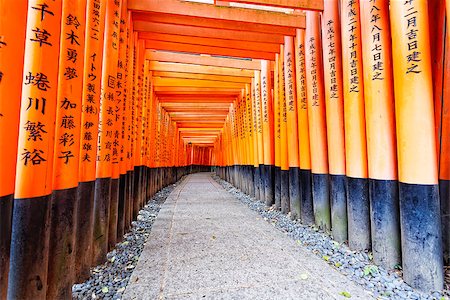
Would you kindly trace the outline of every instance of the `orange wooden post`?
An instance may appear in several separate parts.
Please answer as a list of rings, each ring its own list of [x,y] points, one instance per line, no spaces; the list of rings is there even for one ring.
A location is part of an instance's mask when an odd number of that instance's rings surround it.
[[[254,179],[253,174],[254,176],[253,166],[254,168],[255,150],[254,135],[255,135],[253,123],[253,108],[251,94],[251,85],[246,83],[245,88],[246,110],[247,125],[248,139],[247,137],[248,149],[248,161],[246,166],[247,170],[249,194],[250,196],[255,197]]]
[[[450,260],[450,139],[450,113],[449,106],[450,104],[448,100],[450,96],[450,73],[443,70],[449,70],[450,66],[450,48],[449,44],[450,40],[450,22],[447,23],[445,38],[445,46],[444,64],[440,73],[443,74],[443,81],[441,85],[442,89],[441,93],[436,93],[436,82],[435,84],[435,110],[437,106],[442,113],[438,113],[435,111],[436,123],[439,128],[437,130],[439,133],[436,138],[440,143],[437,148],[440,150],[439,167],[439,186],[442,226],[444,257],[444,263],[448,264]],[[450,17],[450,1],[446,1],[446,15]],[[439,101],[436,94],[441,95],[441,101]]]
[[[127,4],[120,0],[115,3],[113,25],[111,44],[113,51],[110,59],[111,69],[110,73],[108,76],[109,80],[108,87],[111,89],[107,89],[108,94],[107,97],[112,97],[113,101],[109,104],[112,109],[110,117],[113,124],[108,130],[112,135],[110,139],[111,145],[110,153],[111,157],[111,192],[109,218],[108,241],[108,251],[115,247],[117,240],[118,211],[119,207],[120,183],[120,146],[122,142],[120,134],[122,112],[122,98],[117,92],[119,62],[120,36],[121,12],[125,10],[122,7]]]
[[[12,229],[8,299],[45,299],[47,288],[47,276],[50,218],[50,196],[52,189],[53,160],[55,129],[54,123],[57,104],[58,64],[62,1],[54,1],[43,4],[39,1],[29,0],[28,5],[23,71],[17,159]]]
[[[400,237],[397,170],[397,162],[395,132],[395,117],[391,46],[391,39],[389,27],[389,3],[385,0],[374,3],[367,0],[362,0],[361,5],[363,65],[364,69],[364,86],[366,121],[369,186],[369,190],[371,205],[371,223],[372,249],[375,262],[389,269],[400,263],[401,259],[400,246]]]
[[[128,12],[127,35],[128,46],[127,47],[126,83],[127,111],[127,117],[126,124],[127,130],[126,141],[127,139],[126,148],[126,165],[128,181],[127,210],[125,225],[127,229],[130,228],[133,217],[134,182],[134,168],[133,164],[134,158],[134,119],[135,113],[133,85],[134,81],[134,39],[131,12]]]
[[[129,111],[128,111],[127,84],[127,72],[128,44],[127,31],[128,23],[127,0],[123,0],[121,8],[119,43],[116,83],[116,103],[119,107],[121,112],[117,121],[117,127],[116,132],[118,136],[118,144],[116,145],[118,153],[119,181],[118,211],[117,230],[116,241],[121,243],[123,235],[126,231],[127,198],[129,193],[128,178],[126,160],[126,150],[128,142],[126,137],[127,133],[127,128],[126,124]]]
[[[117,121],[115,92],[116,84],[118,50],[119,44],[118,38],[120,18],[120,2],[107,1],[106,5],[105,24],[105,34],[103,55],[101,85],[100,110],[97,161],[95,191],[94,208],[93,259],[94,263],[99,264],[105,261],[107,253],[109,249],[108,244],[111,207],[117,207],[117,200],[118,178],[112,179],[113,171],[112,162],[114,135]]]
[[[146,163],[147,129],[147,123],[148,95],[148,62],[140,54],[139,59],[142,59],[140,78],[140,85],[139,90],[140,94],[141,104],[140,124],[139,133],[141,137],[141,142],[139,152],[140,156],[139,161],[139,166],[141,174],[140,187],[140,195],[139,210],[144,206],[146,199],[146,182],[147,174]]]
[[[322,45],[320,34],[320,16],[318,12],[307,12],[307,26],[305,39],[306,49],[305,57],[307,92],[308,114],[310,137],[311,160],[312,172],[312,187],[313,203],[315,222],[320,228],[327,231],[331,230],[329,191],[328,161],[327,152],[327,138],[325,114],[325,105],[323,79]]]
[[[76,239],[77,188],[79,180],[79,172],[78,168],[80,159],[81,105],[84,59],[83,61],[86,6],[86,1],[63,1],[60,44],[58,84],[56,115],[53,176],[53,187],[52,204],[47,287],[47,299],[62,299],[71,297],[75,273],[75,253],[71,250],[75,248]]]
[[[325,91],[326,113],[329,172],[332,233],[333,238],[339,242],[343,242],[347,240],[347,203],[346,194],[345,163],[344,109],[343,104],[342,54],[339,9],[339,5],[337,0],[325,0],[325,7],[322,17],[322,35],[323,53],[324,71],[324,81]]]
[[[305,54],[305,30],[297,29],[296,31],[295,46],[296,79],[297,89],[297,103],[298,123],[299,145],[300,184],[301,204],[301,221],[305,224],[314,224],[314,219],[312,193],[312,182],[311,166],[310,143],[309,130],[308,111],[307,96],[306,77]]]
[[[280,196],[281,212],[286,214],[290,211],[289,194],[289,171],[288,148],[287,133],[288,129],[287,118],[287,107],[285,91],[285,75],[284,68],[285,70],[284,54],[284,45],[280,45],[280,50],[278,71],[279,81],[278,80],[279,85],[278,89],[280,101],[280,145],[280,162],[281,166],[280,187]]]
[[[342,34],[344,94],[345,138],[346,160],[347,187],[348,231],[349,244],[350,248],[357,250],[371,249],[369,199],[367,173],[367,157],[364,104],[364,96],[361,43],[360,20],[359,1],[346,0],[341,2],[342,28]]]
[[[133,220],[137,217],[140,207],[142,190],[141,185],[142,176],[140,167],[142,134],[142,119],[141,121],[142,113],[142,103],[141,94],[140,77],[143,61],[141,60],[143,47],[142,45],[143,41],[139,41],[138,38],[137,32],[134,32],[134,54],[133,75],[133,79],[132,83],[133,87],[132,94],[133,92],[133,100],[134,112],[133,117],[134,123],[133,129],[134,133],[133,152],[133,158],[132,162],[134,171],[133,196]]]
[[[291,216],[292,219],[300,219],[300,203],[301,199],[300,194],[300,183],[299,178],[300,174],[299,161],[299,147],[298,124],[297,101],[295,70],[295,55],[294,38],[286,36],[284,39],[284,56],[285,96],[287,120],[287,138],[288,152],[289,174],[289,197]]]
[[[261,96],[261,71],[255,71],[254,82],[255,103],[256,113],[257,132],[258,154],[258,165],[257,176],[259,196],[258,194],[256,198],[264,202],[265,198],[264,193],[265,192],[263,180],[264,172],[263,166],[264,162],[264,154],[263,131],[262,109]]]
[[[259,156],[260,148],[258,136],[259,136],[258,115],[258,108],[256,100],[255,87],[255,81],[252,77],[251,89],[252,111],[252,115],[253,137],[253,143],[254,147],[253,152],[253,178],[254,182],[255,198],[258,199],[260,194],[260,190],[259,179],[260,181],[259,172]],[[224,144],[227,145],[226,139]]]
[[[402,263],[405,281],[414,287],[423,290],[440,290],[443,286],[443,265],[438,184],[435,130],[429,32],[428,22],[427,1],[395,1],[390,3],[390,15],[392,35],[393,63],[397,134],[399,186],[402,246]]]
[[[275,57],[274,70],[274,137],[275,149],[274,147],[275,163],[275,206],[277,210],[281,210],[281,126],[280,107],[281,107],[279,91],[279,85],[280,77],[279,72],[280,56],[278,52]]]
[[[27,1],[17,3],[10,1],[5,1],[0,4],[2,15],[0,22],[0,99],[9,99],[0,102],[0,144],[3,145],[0,149],[0,254],[0,300],[6,299],[7,293],[11,236],[11,226],[13,203],[14,186],[16,170],[17,144],[19,129],[19,120],[20,102],[22,83],[27,7]]]
[[[76,54],[84,57],[83,85],[81,122],[80,147],[79,177],[78,196],[77,223],[75,251],[75,260],[79,262],[76,267],[76,273],[78,281],[82,281],[86,279],[90,276],[89,268],[91,267],[92,259],[93,228],[94,224],[94,204],[98,131],[100,103],[102,66],[103,55],[104,25],[106,4],[106,0],[87,0],[86,17],[85,49],[84,53]]]
[[[273,118],[273,100],[271,96],[271,79],[269,66],[269,62],[266,60],[261,60],[261,98],[262,112],[261,112],[263,132],[263,146],[264,144],[263,152],[264,156],[263,167],[264,199],[266,206],[270,206],[274,204],[274,141]]]

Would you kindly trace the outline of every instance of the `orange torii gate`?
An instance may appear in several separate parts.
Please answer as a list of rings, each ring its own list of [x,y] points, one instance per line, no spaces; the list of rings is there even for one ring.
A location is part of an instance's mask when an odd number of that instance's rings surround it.
[[[450,0],[425,1],[315,0],[235,0],[233,6],[223,2],[209,4],[175,0],[105,0],[51,1],[31,0],[26,4],[0,3],[0,154],[0,299],[39,299],[70,298],[72,283],[88,278],[90,267],[104,262],[106,254],[121,238],[150,196],[190,172],[215,170],[221,176],[245,192],[305,224],[315,224],[339,242],[347,242],[352,250],[373,250],[374,262],[387,268],[402,264],[405,282],[424,291],[443,288],[443,263],[450,253],[448,112],[446,100],[449,84],[447,68],[449,56],[448,30],[444,32],[445,15],[450,13]],[[262,9],[250,9],[246,4],[259,5]],[[430,47],[430,36],[438,42]]]

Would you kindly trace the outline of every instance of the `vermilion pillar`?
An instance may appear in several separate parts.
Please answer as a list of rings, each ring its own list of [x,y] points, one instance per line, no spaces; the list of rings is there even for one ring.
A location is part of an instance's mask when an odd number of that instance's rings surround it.
[[[370,224],[370,208],[368,188],[367,154],[365,125],[364,94],[362,62],[362,45],[360,25],[360,17],[359,0],[345,0],[341,2],[342,27],[342,50],[344,93],[345,139],[347,186],[347,197],[348,231],[349,246],[353,249],[357,250],[370,249],[371,245]]]
[[[297,29],[296,33],[295,44],[296,79],[297,87],[297,103],[298,123],[299,145],[300,180],[301,202],[301,221],[306,224],[314,224],[314,219],[312,193],[311,172],[310,138],[309,133],[308,111],[307,96],[306,75],[305,62],[305,30]]]
[[[8,294],[7,299],[45,299],[47,288],[47,274],[49,240],[51,192],[52,188],[53,160],[55,129],[54,123],[57,105],[58,65],[62,1],[52,1],[45,4],[39,1],[29,0],[28,5],[22,84],[22,92],[20,113],[17,162],[14,200],[11,251]]]
[[[398,192],[397,171],[397,158],[395,132],[395,117],[390,30],[389,29],[389,1],[384,0],[374,3],[367,0],[363,0],[361,4],[363,65],[364,69],[364,85],[366,120],[368,167],[370,200],[372,247],[375,262],[389,269],[401,262]]]
[[[275,146],[274,150],[275,158],[275,206],[278,211],[281,207],[281,125],[280,108],[281,106],[279,90],[279,63],[279,55],[280,54],[276,53],[274,67],[274,140]]]
[[[22,82],[24,53],[25,38],[27,14],[27,1],[17,2],[9,1],[3,1],[0,5],[2,16],[0,20],[0,99],[9,99],[0,101],[0,144],[3,145],[0,149],[0,255],[0,300],[6,299],[10,254],[11,232],[11,226],[15,181],[17,149],[17,144],[19,129],[19,117]]]
[[[300,183],[299,179],[300,175],[299,160],[298,128],[297,99],[295,71],[294,38],[285,36],[284,41],[284,61],[285,91],[287,122],[288,131],[287,132],[288,154],[289,170],[289,194],[291,217],[292,219],[296,219],[300,218],[300,203],[301,199],[300,188]]]
[[[316,224],[322,229],[327,231],[331,230],[329,194],[328,159],[327,154],[327,136],[325,114],[325,104],[323,78],[322,46],[320,31],[320,15],[316,12],[307,12],[307,25],[305,41],[306,47],[305,59],[306,71],[307,95],[308,114],[310,138],[311,159],[312,173],[312,188],[314,215]]]
[[[273,101],[271,93],[271,76],[269,66],[269,61],[263,60],[261,63],[261,98],[262,110],[261,114],[262,118],[263,134],[263,142],[264,148],[263,152],[264,156],[264,172],[263,170],[264,178],[264,199],[266,206],[270,206],[274,204],[274,132],[273,127],[274,123],[273,118]]]
[[[324,0],[325,7],[322,17],[322,35],[323,53],[324,71],[324,82],[325,92],[326,114],[329,170],[332,234],[334,239],[340,242],[346,241],[348,236],[347,231],[347,209],[345,167],[345,146],[344,123],[343,85],[342,72],[342,55],[339,7],[338,0]]]
[[[75,261],[79,262],[76,266],[76,271],[78,282],[87,279],[90,275],[89,271],[92,261],[92,250],[94,219],[94,204],[98,131],[100,105],[101,83],[104,31],[106,0],[88,0],[86,10],[85,51],[79,55],[84,56],[83,84],[80,141],[79,179],[78,192],[77,227],[76,234]]]
[[[396,110],[397,142],[400,208],[402,245],[402,263],[405,281],[414,287],[423,290],[441,290],[443,285],[443,265],[437,167],[435,130],[431,70],[430,47],[427,4],[425,1],[392,1],[390,5],[390,14],[392,37],[395,102]]]
[[[289,192],[289,171],[288,148],[288,143],[287,134],[288,130],[287,115],[287,107],[285,91],[285,76],[284,49],[284,45],[280,45],[280,59],[278,68],[279,84],[278,88],[280,101],[280,145],[280,160],[281,168],[280,187],[281,191],[280,195],[281,207],[281,212],[286,214],[290,211]]]
[[[76,235],[77,191],[79,179],[80,143],[81,121],[83,77],[85,29],[86,1],[70,1],[64,0],[62,8],[62,12],[57,95],[56,120],[54,154],[53,179],[53,191],[51,207],[51,220],[47,291],[47,299],[61,299],[70,298],[72,294],[72,287],[75,277],[75,249]]]
[[[117,205],[117,196],[118,180],[111,181],[112,174],[113,152],[113,148],[115,137],[115,126],[117,119],[115,108],[116,106],[116,99],[115,90],[116,86],[117,64],[118,51],[119,43],[118,39],[120,18],[120,2],[107,1],[106,5],[105,22],[105,32],[102,67],[100,107],[98,145],[95,191],[94,208],[93,259],[95,264],[99,264],[105,260],[108,249],[109,221],[111,200],[113,205]]]

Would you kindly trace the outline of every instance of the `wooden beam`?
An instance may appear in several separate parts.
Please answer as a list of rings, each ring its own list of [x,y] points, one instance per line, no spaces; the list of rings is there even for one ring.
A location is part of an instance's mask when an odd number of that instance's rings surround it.
[[[236,98],[217,98],[213,96],[208,97],[192,99],[188,99],[178,98],[179,99],[173,98],[165,98],[159,99],[159,103],[210,103],[233,103],[235,99]]]
[[[224,122],[210,123],[198,123],[200,122],[194,123],[189,123],[177,122],[177,124],[179,127],[188,128],[219,128],[223,127]]]
[[[242,70],[233,68],[215,67],[198,65],[175,63],[168,63],[151,61],[148,68],[152,71],[180,72],[181,73],[205,74],[239,77],[248,77],[252,78],[254,76],[254,72],[250,70]]]
[[[208,88],[204,88],[172,87],[158,87],[154,90],[157,94],[157,96],[162,95],[172,95],[176,94],[181,95],[230,95],[237,96],[241,94],[241,89],[226,89]]]
[[[245,31],[265,33],[281,35],[286,35],[295,36],[296,33],[294,28],[285,26],[271,25],[225,20],[216,20],[212,23],[209,19],[178,15],[160,13],[142,12],[133,12],[133,21],[144,21],[158,23],[174,24],[218,29],[224,29],[238,31],[242,31],[245,27]]]
[[[236,59],[230,58],[213,57],[208,55],[187,54],[183,53],[177,53],[161,51],[146,50],[146,59],[155,61],[164,62],[176,62],[188,64],[192,64],[208,66],[222,67],[242,69],[255,70],[261,70],[261,60]]]
[[[198,87],[215,88],[213,87],[222,88],[244,88],[244,83],[224,82],[206,80],[188,79],[171,78],[167,78],[153,77],[153,83],[155,87]]]
[[[214,101],[219,102],[232,102],[236,99],[237,95],[223,94],[218,94],[208,95],[202,94],[198,95],[190,94],[159,94],[158,99],[159,102],[184,102],[182,101],[189,102],[210,102]]]
[[[274,60],[275,53],[244,50],[224,48],[208,46],[196,45],[179,43],[158,41],[146,39],[145,42],[146,49],[164,50],[184,52],[187,53],[191,53],[206,54],[217,55],[234,57],[253,58],[269,60]]]
[[[220,133],[222,128],[222,127],[218,128],[179,128],[179,131],[182,132],[215,132]]]
[[[216,117],[226,117],[227,114],[222,112],[181,112],[173,111],[175,112],[171,112],[168,114],[172,117]]]
[[[251,4],[260,5],[280,7],[287,8],[306,10],[323,11],[324,7],[324,0],[232,0],[232,2]]]
[[[197,37],[169,34],[146,32],[139,32],[139,38],[142,39],[169,42],[185,44],[209,46],[216,47],[234,49],[243,50],[247,50],[261,52],[265,52],[278,53],[280,45],[275,43],[267,43],[247,41],[228,40],[213,38]]]
[[[133,27],[134,31],[138,31],[172,34],[182,35],[186,36],[203,37],[215,38],[228,40],[251,41],[257,42],[276,43],[282,44],[284,41],[284,36],[275,34],[265,33],[250,32],[243,30],[233,30],[209,28],[182,25],[158,23],[141,21],[135,21]]]
[[[305,15],[289,14],[232,7],[221,7],[208,4],[189,2],[183,2],[176,0],[154,0],[150,1],[134,0],[128,0],[128,10],[137,11],[161,13],[177,15],[182,15],[209,19],[214,22],[214,19],[236,21],[261,24],[275,25],[299,28],[305,28]]]
[[[194,79],[214,81],[223,82],[245,83],[249,84],[251,83],[251,79],[247,77],[238,77],[228,76],[200,74],[185,73],[177,72],[157,72],[159,71],[151,73],[154,77],[171,78],[190,79]]]

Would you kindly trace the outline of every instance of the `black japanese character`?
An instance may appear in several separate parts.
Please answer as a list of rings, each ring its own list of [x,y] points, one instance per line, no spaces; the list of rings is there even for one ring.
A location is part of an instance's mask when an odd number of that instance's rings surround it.
[[[66,80],[70,80],[74,78],[78,78],[77,71],[75,68],[67,67],[65,72],[64,75],[66,78]]]
[[[35,33],[35,38],[32,38],[30,39],[31,41],[39,43],[39,44],[41,48],[43,44],[52,46],[52,45],[48,40],[48,39],[51,35],[48,31],[44,29],[42,31],[41,29],[36,27],[36,28],[31,30]]]
[[[42,99],[36,98],[28,97],[28,101],[29,101],[28,105],[26,109],[28,111],[32,106],[34,102],[34,109],[38,111],[41,110],[41,114],[45,114],[46,103],[46,99],[42,97],[40,98]]]
[[[62,103],[60,107],[61,108],[65,109],[66,110],[70,108],[73,109],[77,107],[76,103],[72,103],[71,101],[66,98],[65,97],[63,101],[60,102]]]
[[[75,49],[68,48],[67,51],[67,61],[72,61],[70,62],[76,63],[77,59],[77,50]]]
[[[24,84],[26,85],[31,84],[35,86],[39,89],[43,91],[47,91],[48,88],[50,88],[49,82],[46,75],[42,73],[36,73],[36,75],[33,75],[30,71],[29,74],[26,76]]]
[[[32,7],[32,9],[40,11],[41,15],[41,21],[43,21],[45,17],[45,14],[48,13],[50,15],[54,16],[54,13],[46,9],[49,7],[49,6],[44,3],[45,4],[38,4],[36,5],[41,7]]]
[[[66,25],[69,25],[67,26],[73,25],[77,30],[80,25],[81,25],[76,16],[74,16],[71,14],[69,14],[66,19]]]
[[[74,118],[73,116],[68,116],[66,115],[62,117],[61,123],[60,127],[67,129],[72,129],[76,127],[75,125]]]
[[[48,133],[44,130],[45,124],[43,124],[40,122],[35,123],[37,122],[26,121],[24,129],[28,132],[28,136],[27,140],[30,141],[30,140],[37,141],[38,139],[42,141],[42,134]]]
[[[70,40],[70,42],[73,46],[74,43],[78,45],[80,45],[77,39],[80,38],[73,32],[75,31],[71,30],[71,33],[66,33],[66,40]]]
[[[24,160],[24,165],[27,166],[28,162],[31,161],[33,165],[38,165],[42,163],[40,162],[45,162],[46,160],[41,155],[45,153],[41,150],[35,149],[31,152],[28,150],[26,149],[25,148],[23,153],[21,153],[22,157],[23,155],[22,160]]]
[[[58,156],[58,158],[65,159],[64,164],[68,164],[69,163],[69,159],[75,157],[70,150],[66,151],[61,151],[61,156]]]
[[[64,134],[60,136],[59,140],[59,144],[62,144],[64,146],[72,146],[74,143],[74,136],[73,134],[65,133]]]

